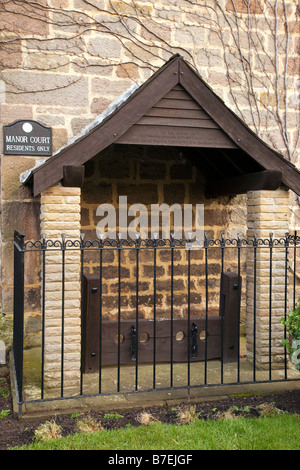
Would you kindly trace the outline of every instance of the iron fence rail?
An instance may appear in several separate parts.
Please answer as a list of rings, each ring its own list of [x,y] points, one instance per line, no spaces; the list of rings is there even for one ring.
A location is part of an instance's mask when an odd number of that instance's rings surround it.
[[[135,368],[134,392],[139,390],[139,374],[141,347],[139,343],[140,309],[141,302],[140,293],[141,285],[140,272],[142,251],[151,252],[153,257],[153,268],[152,341],[152,386],[146,387],[142,390],[155,390],[157,386],[157,368],[159,349],[157,305],[158,297],[158,274],[159,264],[157,254],[161,249],[170,252],[169,273],[170,342],[169,346],[170,376],[169,388],[174,389],[174,340],[175,308],[174,304],[175,256],[177,250],[186,250],[187,312],[186,316],[188,345],[184,360],[187,364],[187,379],[185,387],[210,386],[208,379],[209,350],[208,331],[210,318],[209,291],[210,278],[209,265],[210,250],[218,248],[219,252],[220,318],[220,382],[213,385],[224,385],[224,345],[226,341],[224,334],[224,279],[226,255],[230,249],[236,249],[234,259],[229,262],[235,266],[236,272],[235,288],[238,297],[236,317],[236,379],[233,383],[258,383],[256,362],[257,340],[257,303],[259,299],[257,278],[258,254],[264,248],[268,253],[268,295],[269,323],[268,328],[269,360],[267,381],[278,380],[273,378],[272,363],[273,282],[274,272],[274,251],[281,249],[281,260],[284,265],[284,297],[281,316],[286,317],[290,304],[295,308],[297,299],[300,295],[298,283],[300,237],[296,233],[275,239],[272,234],[267,238],[254,237],[250,239],[239,237],[229,239],[224,235],[216,239],[210,239],[205,235],[198,248],[204,252],[203,261],[203,278],[205,298],[203,316],[205,336],[203,357],[204,367],[204,379],[202,384],[191,384],[191,366],[197,346],[197,326],[193,322],[191,293],[192,269],[193,265],[192,254],[195,241],[191,239],[140,239],[138,235],[134,241],[120,238],[113,240],[102,238],[94,240],[85,240],[84,235],[78,240],[68,240],[63,234],[60,240],[49,240],[42,236],[41,240],[25,241],[25,236],[15,230],[14,241],[14,306],[13,353],[18,399],[19,404],[26,403],[23,393],[23,357],[25,300],[25,260],[27,253],[39,253],[41,288],[41,378],[40,397],[37,401],[50,399],[45,397],[45,323],[46,307],[45,296],[47,289],[47,269],[46,258],[47,254],[56,251],[61,252],[61,274],[57,277],[61,285],[61,350],[60,373],[60,393],[56,399],[71,398],[64,391],[65,378],[64,374],[65,322],[65,274],[67,265],[66,252],[80,252],[81,320],[81,359],[79,397],[96,395],[84,393],[84,350],[83,346],[84,328],[83,318],[85,314],[84,293],[85,260],[86,254],[92,251],[97,253],[99,278],[98,325],[98,361],[99,374],[97,394],[103,394],[102,368],[103,358],[103,335],[104,331],[103,300],[105,281],[103,277],[103,254],[108,250],[116,250],[117,278],[116,300],[117,304],[117,393],[121,392],[122,347],[121,338],[121,330],[123,322],[121,315],[122,305],[122,261],[121,254],[126,250],[134,250],[133,263],[135,267],[134,293],[135,299],[135,317],[130,332],[130,356]],[[252,329],[253,342],[252,381],[241,382],[240,371],[240,339],[241,303],[242,291],[241,280],[245,270],[244,249],[249,253],[248,258],[253,264],[252,272],[253,280],[253,308]],[[288,380],[288,359],[286,349],[284,355],[284,380]],[[284,327],[284,339],[288,336]],[[116,393],[112,391],[104,394]]]

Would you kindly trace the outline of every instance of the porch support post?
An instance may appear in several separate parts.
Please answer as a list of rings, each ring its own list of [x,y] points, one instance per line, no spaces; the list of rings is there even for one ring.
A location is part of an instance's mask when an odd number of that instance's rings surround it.
[[[285,314],[285,250],[284,244],[279,248],[272,249],[272,273],[270,277],[270,248],[247,248],[247,298],[246,319],[247,353],[248,359],[251,363],[255,362],[255,366],[259,369],[283,368],[284,358],[284,349],[281,344],[283,337],[283,327],[279,320]],[[248,218],[248,238],[252,238],[256,233],[258,238],[270,238],[270,233],[276,238],[284,237],[289,230],[289,191],[282,187],[274,191],[263,190],[259,191],[252,191],[247,193]],[[254,260],[256,251],[256,264]]]
[[[80,325],[81,309],[80,262],[80,251],[64,251],[59,249],[55,251],[47,250],[45,257],[45,333],[44,356],[44,382],[45,396],[64,396],[79,392],[80,374],[81,340],[81,329]],[[63,233],[66,240],[80,240],[81,189],[77,187],[64,187],[59,183],[41,193],[41,233],[45,234],[46,240],[62,240]]]

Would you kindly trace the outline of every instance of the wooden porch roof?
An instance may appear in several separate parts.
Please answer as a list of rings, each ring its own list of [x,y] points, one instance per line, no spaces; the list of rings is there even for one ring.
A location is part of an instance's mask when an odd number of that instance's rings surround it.
[[[29,180],[34,197],[66,177],[66,168],[82,168],[84,164],[111,144],[128,144],[173,146],[180,147],[188,158],[205,173],[207,180],[208,195],[215,196],[222,194],[237,194],[252,189],[275,189],[283,184],[300,196],[300,171],[280,154],[269,147],[240,119],[235,115],[201,78],[180,56],[176,55],[172,58],[113,112],[87,133],[70,145],[64,148],[37,168],[33,169]]]

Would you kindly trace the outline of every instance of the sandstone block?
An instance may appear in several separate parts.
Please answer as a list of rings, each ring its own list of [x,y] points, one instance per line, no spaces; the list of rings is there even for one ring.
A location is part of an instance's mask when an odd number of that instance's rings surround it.
[[[87,49],[89,53],[93,56],[104,58],[119,58],[121,53],[121,44],[119,40],[115,37],[104,34],[102,36],[101,34],[94,38],[91,38],[87,45]]]
[[[35,201],[29,202],[14,202],[6,201],[2,203],[3,222],[2,229],[2,234],[3,240],[13,240],[14,230],[16,230],[26,235],[26,240],[30,239],[35,240],[40,238],[39,218],[40,208],[39,202]],[[14,224],[9,223],[14,220]]]
[[[80,196],[81,192],[81,188],[72,188],[64,187],[59,184],[58,184],[51,187],[44,191],[41,195],[41,197],[50,195],[61,196]]]
[[[237,0],[234,2],[230,1],[232,0],[227,0],[226,5],[226,10],[231,12],[238,13],[248,14],[248,12],[251,14],[262,14],[264,10],[264,7],[263,2],[255,0],[251,0],[247,2],[247,3],[242,0]]]
[[[112,95],[118,97],[123,93],[129,89],[132,84],[129,79],[115,80],[110,80],[106,78],[99,78],[97,77],[92,79],[92,92],[96,95],[104,96],[108,96]]]
[[[288,61],[287,72],[291,75],[299,75],[300,65],[300,61],[299,57],[295,57],[295,58],[290,57]]]
[[[1,8],[1,19],[7,30],[22,35],[28,35],[31,37],[32,35],[45,36],[49,33],[48,18],[48,13],[47,9],[41,9],[34,4],[35,3],[31,4],[25,8],[22,4],[13,3],[10,7],[8,12],[6,9]]]
[[[18,120],[21,115],[23,119],[33,119],[33,112],[32,107],[28,105],[29,106],[18,104],[20,105],[9,105],[4,103],[1,107],[1,121],[3,125],[6,125]]]
[[[4,71],[3,73],[7,82],[7,102],[12,103],[50,105],[61,105],[61,89],[64,88],[64,106],[88,106],[88,98],[86,92],[88,85],[87,78],[83,77],[70,79],[67,75],[50,73],[45,72],[41,73],[24,71]],[[13,93],[17,89],[23,92],[18,94]]]

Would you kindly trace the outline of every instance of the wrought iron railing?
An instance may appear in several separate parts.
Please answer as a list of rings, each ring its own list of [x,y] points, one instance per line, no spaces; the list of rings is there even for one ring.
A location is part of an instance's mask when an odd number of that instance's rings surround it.
[[[44,236],[38,241],[25,241],[25,236],[15,231],[14,244],[14,327],[13,350],[14,366],[19,403],[48,399],[45,371],[47,326],[47,257],[56,252],[61,253],[56,278],[61,293],[59,314],[61,335],[60,340],[61,359],[58,363],[60,387],[54,398],[84,397],[92,394],[85,386],[86,377],[97,376],[97,388],[93,395],[159,389],[157,371],[160,363],[167,364],[169,369],[168,383],[163,388],[196,387],[229,383],[250,383],[262,381],[289,380],[289,365],[286,350],[282,349],[282,362],[279,375],[273,371],[279,340],[273,327],[280,314],[285,317],[290,309],[294,308],[300,295],[299,269],[300,255],[300,238],[297,233],[280,238],[241,238],[228,239],[223,235],[217,239],[209,239],[206,235],[203,241],[168,239],[129,240],[125,239],[110,240],[101,238],[94,240],[68,240],[63,234],[61,240],[47,240]],[[38,305],[41,317],[40,362],[40,391],[38,397],[24,396],[24,327],[26,304],[26,276],[30,270],[38,271],[40,283]],[[65,325],[67,296],[66,287],[67,257],[68,253],[79,253],[78,272],[81,302],[80,311],[81,322],[80,357],[80,371],[77,391],[68,392],[64,358],[67,334]],[[264,354],[263,369],[265,375],[261,378],[257,361],[261,338],[258,334],[263,327],[268,350]],[[134,371],[134,383],[131,389],[122,390],[121,371],[129,365]],[[104,390],[104,372],[110,367],[116,370],[116,390]],[[141,387],[138,374],[145,363],[151,368],[151,380]],[[175,382],[175,368],[176,364],[185,364],[187,373],[185,383]],[[211,362],[219,368],[218,380],[208,378]],[[202,379],[193,379],[194,364],[200,364],[203,369]],[[246,331],[249,352],[241,351],[241,336]],[[228,364],[233,364],[234,378],[226,380]],[[265,322],[262,328],[260,304],[265,301]],[[241,362],[247,362],[247,375],[243,380]],[[97,310],[95,324],[88,324],[95,309]],[[276,275],[281,279],[281,291],[276,282]],[[282,328],[282,339],[287,337],[287,330]],[[148,336],[144,342],[140,337],[143,331]],[[183,335],[184,341],[176,336],[179,330]],[[260,257],[264,249],[266,256]],[[164,277],[160,274],[163,267]]]

